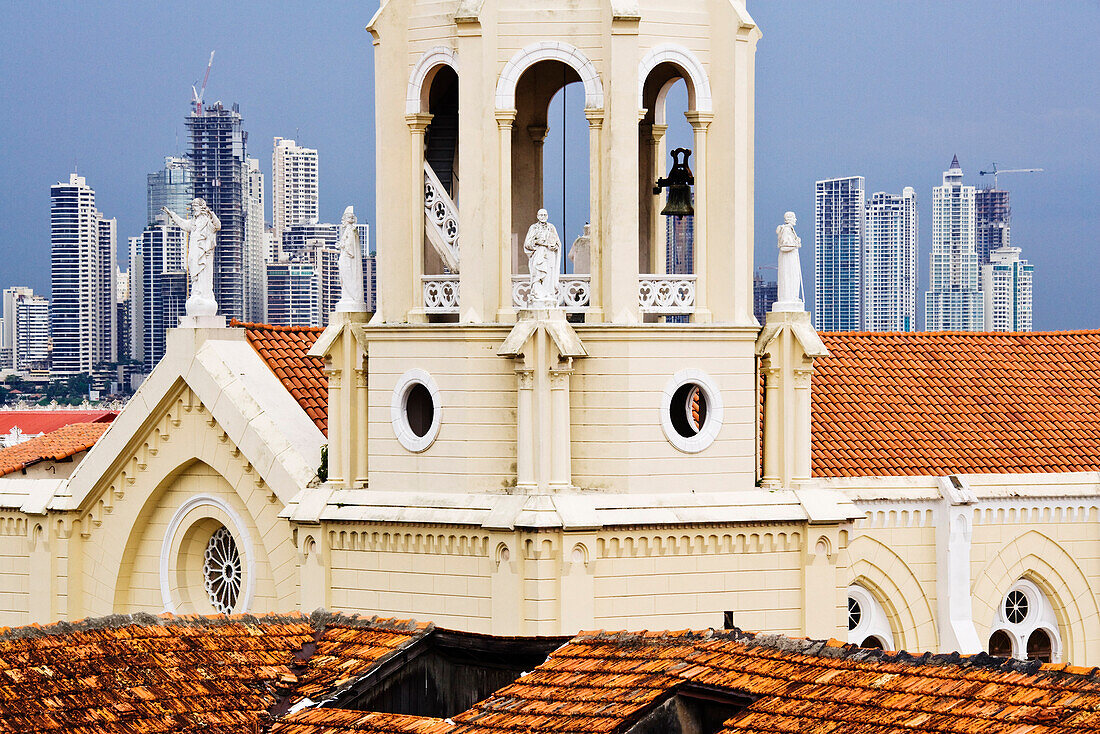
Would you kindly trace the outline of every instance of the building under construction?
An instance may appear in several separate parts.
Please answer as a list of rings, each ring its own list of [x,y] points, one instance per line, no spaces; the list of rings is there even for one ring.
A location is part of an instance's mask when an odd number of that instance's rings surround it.
[[[1009,192],[995,187],[984,189],[978,188],[975,193],[975,249],[978,255],[980,266],[990,264],[990,253],[1001,248],[1010,246],[1010,226],[1011,212]]]

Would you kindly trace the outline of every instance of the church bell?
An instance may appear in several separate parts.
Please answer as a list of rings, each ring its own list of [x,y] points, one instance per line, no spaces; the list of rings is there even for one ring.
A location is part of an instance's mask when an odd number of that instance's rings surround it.
[[[678,148],[670,152],[674,163],[667,177],[658,179],[653,191],[655,195],[659,194],[662,188],[668,189],[667,203],[661,212],[662,216],[690,216],[694,214],[691,191],[691,187],[694,183],[694,177],[688,165],[688,160],[692,154],[691,150],[684,148]]]

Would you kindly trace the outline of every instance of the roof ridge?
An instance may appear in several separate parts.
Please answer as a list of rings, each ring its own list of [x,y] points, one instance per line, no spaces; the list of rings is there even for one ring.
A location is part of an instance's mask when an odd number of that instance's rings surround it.
[[[863,663],[875,662],[900,664],[916,667],[947,667],[983,669],[1034,676],[1070,676],[1095,680],[1100,678],[1100,668],[1057,664],[1044,664],[1037,660],[1024,660],[996,657],[982,651],[968,656],[957,652],[914,654],[904,650],[892,651],[861,647],[835,639],[823,640],[745,631],[735,627],[729,630],[714,629],[679,631],[582,631],[573,639],[572,643],[601,642],[634,643],[638,645],[661,646],[683,645],[687,640],[708,641],[718,639],[726,639],[749,648],[764,648],[782,652]]]
[[[236,319],[232,319],[229,324],[229,327],[251,329],[255,330],[262,329],[275,331],[292,332],[301,332],[303,331],[320,333],[324,331],[326,327],[318,327],[307,325],[277,325],[240,321]]]

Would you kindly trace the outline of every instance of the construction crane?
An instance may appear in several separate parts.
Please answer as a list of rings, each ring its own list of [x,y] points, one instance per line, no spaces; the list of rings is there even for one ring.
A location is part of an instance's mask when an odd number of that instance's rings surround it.
[[[212,51],[209,59],[207,68],[200,89],[197,91],[195,85],[191,85],[193,94],[192,101],[194,108],[194,112],[197,116],[202,114],[202,106],[206,88],[215,53],[216,52]]]
[[[1021,173],[1032,173],[1043,172],[1044,169],[1040,168],[999,169],[997,168],[997,164],[994,162],[990,171],[980,171],[979,175],[983,176],[988,175],[992,175],[994,178],[994,189],[998,189],[998,174]]]

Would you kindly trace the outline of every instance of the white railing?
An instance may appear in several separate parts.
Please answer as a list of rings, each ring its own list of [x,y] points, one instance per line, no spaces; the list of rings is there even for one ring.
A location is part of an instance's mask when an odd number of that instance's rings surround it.
[[[424,199],[426,230],[430,241],[448,270],[453,273],[459,273],[459,229],[457,208],[429,164],[425,161],[424,170]]]
[[[646,274],[639,276],[639,308],[642,313],[671,315],[680,314],[690,314],[695,311],[696,275],[660,275]]]
[[[558,304],[567,312],[573,313],[584,312],[590,307],[591,299],[591,276],[587,274],[560,275],[558,286]],[[512,275],[512,287],[513,305],[517,308],[527,308],[529,303],[530,279],[529,275]]]
[[[422,276],[423,296],[425,311],[429,313],[458,313],[460,304],[459,291],[459,275],[440,275]]]

